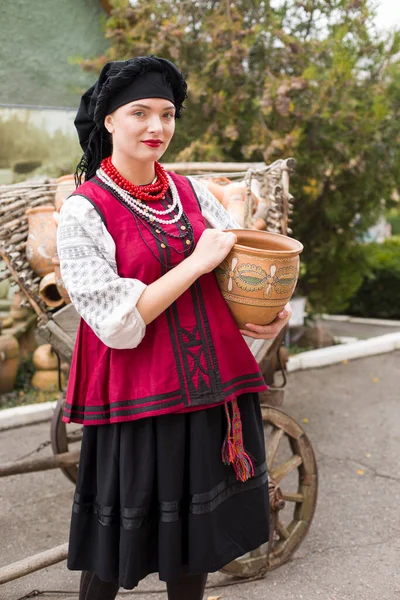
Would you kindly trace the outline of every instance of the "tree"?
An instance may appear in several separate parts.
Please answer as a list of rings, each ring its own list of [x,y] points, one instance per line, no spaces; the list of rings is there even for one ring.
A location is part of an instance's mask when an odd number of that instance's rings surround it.
[[[398,31],[382,37],[374,27],[374,11],[369,0],[284,0],[278,8],[272,7],[269,0],[134,0],[114,0],[114,9],[108,21],[106,35],[111,40],[108,55],[82,63],[84,68],[97,70],[107,61],[152,53],[173,60],[187,73],[190,94],[182,128],[177,124],[177,134],[165,160],[264,160],[269,163],[278,158],[292,156],[297,159],[297,170],[291,182],[295,198],[294,235],[304,243],[303,263],[305,268],[299,287],[317,311],[342,310],[361,283],[367,268],[363,250],[358,243],[359,236],[382,212],[382,198],[390,198],[398,175],[398,122],[400,87],[398,83],[400,36]]]

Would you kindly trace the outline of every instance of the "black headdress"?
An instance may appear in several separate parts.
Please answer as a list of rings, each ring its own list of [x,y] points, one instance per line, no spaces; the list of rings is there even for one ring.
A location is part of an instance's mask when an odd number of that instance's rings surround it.
[[[183,107],[183,102],[187,96],[187,86],[182,74],[173,63],[167,60],[150,55],[146,57],[138,57],[123,61],[109,62],[104,66],[96,83],[87,90],[82,97],[75,122],[80,144],[84,152],[75,172],[76,185],[81,184],[83,173],[87,181],[93,177],[103,158],[110,155],[112,151],[111,138],[104,125],[105,116],[125,103],[141,98],[150,97],[164,97],[171,100],[176,108],[175,118],[181,118]],[[136,79],[139,85],[135,86]],[[154,77],[149,76],[154,72]]]

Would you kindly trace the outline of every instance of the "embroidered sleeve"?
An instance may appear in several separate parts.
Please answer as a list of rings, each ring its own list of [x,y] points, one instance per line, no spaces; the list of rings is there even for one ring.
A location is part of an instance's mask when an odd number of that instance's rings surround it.
[[[225,209],[222,205],[208,189],[204,184],[192,177],[188,177],[193,186],[201,206],[203,216],[212,228],[225,229],[241,229],[241,227]]]
[[[138,301],[147,285],[137,279],[123,278],[118,276],[115,258],[115,243],[105,226],[100,216],[90,202],[81,196],[72,196],[66,201],[61,209],[57,234],[57,244],[60,261],[61,274],[66,288],[77,311],[88,324],[104,344],[112,348],[124,349],[137,347],[145,335],[145,324],[136,306]]]

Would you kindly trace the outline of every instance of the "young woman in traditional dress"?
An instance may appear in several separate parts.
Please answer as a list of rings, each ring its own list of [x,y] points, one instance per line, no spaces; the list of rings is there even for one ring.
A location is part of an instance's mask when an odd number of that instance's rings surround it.
[[[160,580],[166,581],[169,600],[202,600],[208,574],[269,540],[269,504],[263,428],[258,393],[266,388],[261,372],[220,293],[213,270],[228,254],[236,240],[234,233],[221,231],[239,227],[207,189],[195,179],[166,172],[158,162],[173,137],[176,119],[181,116],[187,88],[180,71],[169,61],[152,56],[105,64],[97,82],[83,95],[75,123],[84,154],[76,173],[79,184],[84,173],[85,181],[62,206],[58,231],[58,247],[63,281],[81,318],[69,378],[64,421],[84,424],[79,471],[72,512],[68,568],[82,571],[80,600],[112,600],[120,587],[132,589],[149,573],[158,572]],[[287,322],[291,312],[288,306],[271,326],[249,326],[246,335],[271,340]]]

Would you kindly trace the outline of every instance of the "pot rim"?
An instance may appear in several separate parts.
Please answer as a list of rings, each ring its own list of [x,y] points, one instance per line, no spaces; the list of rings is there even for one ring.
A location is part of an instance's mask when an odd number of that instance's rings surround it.
[[[260,254],[265,253],[289,256],[295,256],[299,254],[303,251],[304,247],[302,243],[294,238],[286,235],[265,231],[253,230],[241,228],[239,229],[226,229],[222,231],[226,232],[230,232],[234,233],[239,232],[257,232],[257,235],[261,234],[270,236],[274,237],[285,238],[289,239],[297,245],[297,249],[284,250],[274,249],[262,249],[254,248],[239,243],[235,243],[232,248],[233,249],[242,251],[251,252],[255,254]]]
[[[29,215],[34,214],[38,212],[45,211],[45,212],[49,211],[54,212],[56,211],[54,205],[46,204],[26,209],[25,214],[29,216]]]

